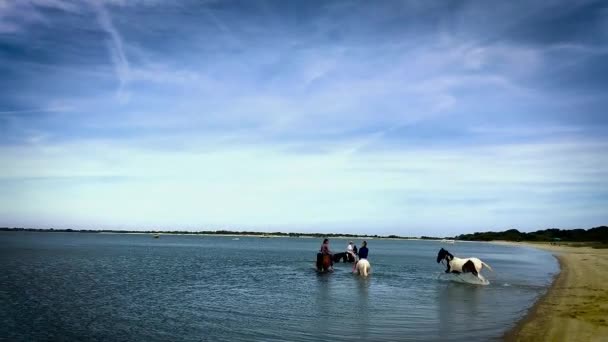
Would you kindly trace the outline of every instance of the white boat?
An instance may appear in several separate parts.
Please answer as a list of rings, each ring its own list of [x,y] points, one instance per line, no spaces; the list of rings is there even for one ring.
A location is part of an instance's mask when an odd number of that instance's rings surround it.
[[[449,244],[454,244],[455,242],[455,240],[454,240],[443,239],[439,242]]]

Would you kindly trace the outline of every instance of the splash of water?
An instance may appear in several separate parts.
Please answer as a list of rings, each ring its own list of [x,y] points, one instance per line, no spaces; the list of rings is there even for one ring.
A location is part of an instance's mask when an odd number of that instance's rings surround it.
[[[465,283],[475,285],[481,285],[486,286],[491,283],[481,275],[478,277],[473,275],[469,273],[453,274],[440,273],[437,278],[444,281],[449,281],[461,283]]]

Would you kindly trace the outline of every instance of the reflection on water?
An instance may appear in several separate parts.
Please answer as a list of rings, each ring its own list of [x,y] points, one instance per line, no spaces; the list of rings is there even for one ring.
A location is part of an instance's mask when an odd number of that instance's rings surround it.
[[[315,306],[317,310],[314,315],[318,324],[318,329],[325,331],[328,329],[328,324],[330,324],[332,320],[331,317],[331,312],[332,302],[330,278],[331,274],[317,274],[318,286],[316,287]]]
[[[480,309],[480,301],[482,292],[485,290],[483,286],[472,286],[468,284],[454,283],[447,283],[440,288],[438,296],[438,308],[441,338],[446,339],[456,336],[461,336],[468,331],[473,331],[479,328],[479,317],[482,313]]]
[[[476,256],[491,264],[496,273],[485,273],[491,283],[488,287],[440,281],[437,276],[443,269],[434,261],[440,245],[436,242],[368,240],[373,274],[366,278],[351,274],[352,264],[337,263],[332,274],[317,274],[313,267],[320,241],[313,239],[277,239],[168,236],[157,239],[144,235],[33,233],[0,233],[0,322],[0,337],[12,341],[52,340],[241,341],[307,341],[450,340],[488,340],[498,337],[521,316],[548,283],[558,264],[549,254],[533,250],[473,243],[449,246],[454,255]],[[519,259],[515,267],[508,258],[515,253]],[[335,250],[341,241],[334,239],[332,243]]]
[[[366,339],[373,337],[369,335],[370,327],[370,307],[369,288],[372,280],[368,277],[362,277],[356,276],[357,298],[356,312],[352,316],[357,318],[357,325],[361,334],[361,338]]]

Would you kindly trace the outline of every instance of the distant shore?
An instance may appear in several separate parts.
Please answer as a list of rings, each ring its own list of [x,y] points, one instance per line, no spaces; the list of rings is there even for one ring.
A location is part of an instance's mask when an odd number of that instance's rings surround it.
[[[240,237],[263,238],[297,238],[314,239],[321,238],[316,236],[302,235],[295,236],[266,234],[267,235],[247,234],[227,234],[205,233],[174,233],[160,232],[156,233],[148,232],[129,232],[125,233],[111,232],[99,232],[99,234],[113,234],[154,235],[174,235],[191,236],[214,237]],[[379,236],[379,237],[351,236],[332,236],[331,239],[337,239],[346,240],[350,239],[363,240],[367,239],[370,240],[378,239],[387,240],[423,240],[419,238],[392,238]],[[441,241],[438,238],[437,241]]]
[[[521,242],[503,242],[495,241],[496,244],[533,247],[549,251],[559,260],[561,270],[547,292],[529,311],[525,318],[518,323],[513,329],[503,337],[507,341],[608,341],[608,249],[596,249],[589,247],[572,247],[565,243],[554,244]]]
[[[394,240],[444,240],[453,238],[425,237],[427,236],[417,237],[410,237],[391,235],[363,235],[336,233],[307,233],[259,232],[221,230],[215,231],[156,231],[152,230],[144,231],[122,230],[102,230],[50,229],[20,228],[14,228],[0,227],[0,232],[31,232],[54,233],[72,233],[95,234],[135,234],[140,235],[144,234],[151,235],[175,235],[233,237],[248,237],[271,238],[316,238],[320,239],[324,238],[337,239],[367,239],[371,240],[375,239]]]

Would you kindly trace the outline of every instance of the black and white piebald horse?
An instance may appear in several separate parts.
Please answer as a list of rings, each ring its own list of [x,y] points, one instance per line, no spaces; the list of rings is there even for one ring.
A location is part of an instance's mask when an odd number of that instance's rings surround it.
[[[471,273],[480,279],[484,280],[480,273],[483,266],[487,267],[491,271],[493,271],[491,267],[487,264],[477,258],[460,258],[456,257],[443,248],[441,248],[438,253],[437,258],[437,264],[444,260],[447,262],[447,266],[446,273],[453,273],[457,274],[464,273]]]
[[[352,253],[344,252],[339,253],[333,254],[332,258],[334,262],[339,262],[341,261],[345,263],[347,262],[352,263],[356,261],[356,260]]]

